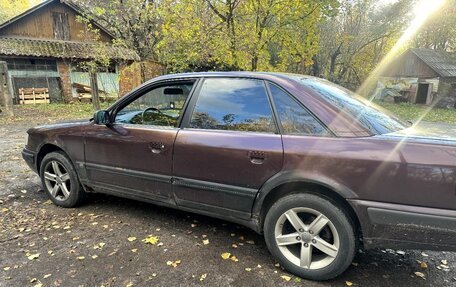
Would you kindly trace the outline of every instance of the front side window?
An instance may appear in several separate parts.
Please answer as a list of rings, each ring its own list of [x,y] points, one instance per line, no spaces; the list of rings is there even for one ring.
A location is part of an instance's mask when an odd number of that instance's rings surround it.
[[[283,129],[284,134],[304,135],[325,136],[330,135],[326,128],[315,119],[313,115],[282,89],[273,84],[269,84],[270,91]]]
[[[229,78],[225,79],[205,79],[202,87],[191,118],[190,125],[191,128],[241,131],[275,133],[276,129],[272,114],[271,107],[265,90],[263,81],[252,79],[241,79]]]
[[[193,85],[191,82],[187,84],[179,84],[162,86],[151,90],[145,93],[117,112],[115,122],[118,123],[130,124],[147,125],[167,127],[177,127],[186,100],[189,95]]]

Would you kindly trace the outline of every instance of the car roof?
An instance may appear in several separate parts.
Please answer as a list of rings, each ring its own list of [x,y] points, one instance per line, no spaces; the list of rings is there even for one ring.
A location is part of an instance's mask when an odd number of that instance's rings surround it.
[[[196,72],[182,73],[170,74],[157,77],[151,80],[152,81],[177,79],[188,78],[218,77],[238,77],[255,78],[269,80],[279,79],[294,80],[293,77],[300,76],[298,77],[315,78],[307,75],[284,73],[276,72],[255,72],[237,71],[233,71],[221,72],[215,71],[213,72]]]

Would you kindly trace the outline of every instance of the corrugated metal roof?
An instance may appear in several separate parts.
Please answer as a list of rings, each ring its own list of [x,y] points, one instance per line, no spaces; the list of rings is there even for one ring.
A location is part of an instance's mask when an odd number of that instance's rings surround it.
[[[456,62],[452,60],[446,52],[441,51],[437,51],[429,49],[419,48],[412,48],[411,51],[437,73],[442,77],[456,77]]]
[[[122,47],[115,47],[110,45],[99,43],[92,43],[64,41],[22,38],[8,37],[0,37],[0,55],[13,56],[20,56],[43,57],[69,59],[86,59],[88,60],[97,58],[106,53],[110,59],[119,60],[131,60],[138,61],[139,57],[135,51]]]

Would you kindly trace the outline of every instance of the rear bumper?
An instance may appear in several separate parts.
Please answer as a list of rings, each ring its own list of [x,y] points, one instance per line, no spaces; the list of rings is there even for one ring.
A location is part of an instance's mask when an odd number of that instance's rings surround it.
[[[25,148],[22,151],[22,156],[25,161],[28,165],[33,171],[37,172],[36,160],[36,156],[35,152],[29,150]]]
[[[358,200],[349,201],[357,212],[359,217],[363,233],[363,241],[366,248],[381,247],[386,248],[423,249],[456,251],[456,210],[451,210],[383,203]]]

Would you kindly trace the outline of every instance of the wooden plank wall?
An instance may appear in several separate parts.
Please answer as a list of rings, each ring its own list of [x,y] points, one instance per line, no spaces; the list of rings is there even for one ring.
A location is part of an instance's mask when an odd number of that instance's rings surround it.
[[[435,78],[440,76],[434,71],[412,52],[408,51],[394,60],[387,68],[382,74],[382,76],[387,77],[402,77],[425,78]]]
[[[40,9],[20,19],[1,30],[0,31],[0,36],[10,36],[25,37],[45,39],[54,39],[52,15],[53,12],[67,13],[68,17],[70,32],[70,41],[83,41],[88,38],[84,36],[85,24],[81,23],[76,20],[77,13],[67,5],[60,3],[57,1]],[[110,42],[111,38],[108,34],[100,30],[101,40],[105,42]]]

